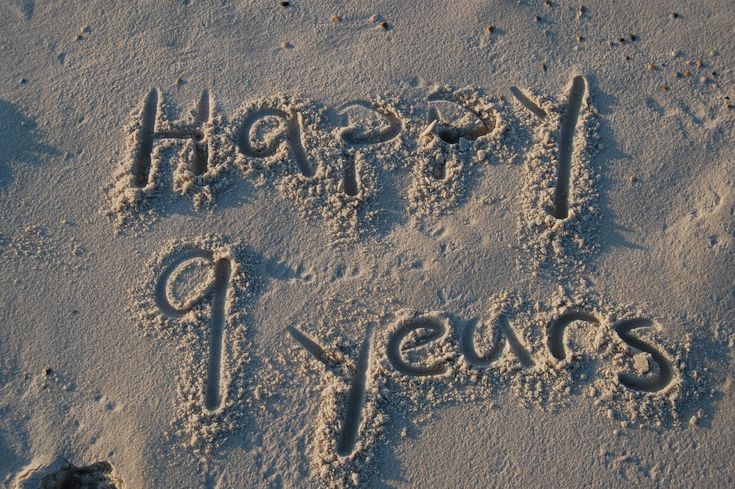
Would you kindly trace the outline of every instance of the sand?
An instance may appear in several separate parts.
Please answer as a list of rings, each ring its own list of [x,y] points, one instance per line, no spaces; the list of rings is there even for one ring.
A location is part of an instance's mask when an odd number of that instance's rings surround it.
[[[729,2],[592,2],[541,1],[441,2],[45,2],[10,0],[0,3],[0,246],[3,338],[0,342],[0,485],[10,488],[461,487],[732,487],[735,483],[735,387],[731,370],[735,340],[735,108],[735,10]]]

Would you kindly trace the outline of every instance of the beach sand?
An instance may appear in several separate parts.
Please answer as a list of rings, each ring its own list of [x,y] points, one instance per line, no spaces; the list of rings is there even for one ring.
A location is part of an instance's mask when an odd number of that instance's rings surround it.
[[[735,341],[735,6],[727,0],[693,2],[517,1],[410,2],[244,1],[87,2],[0,1],[0,319],[0,485],[10,488],[491,487],[735,487],[735,387],[732,370]]]

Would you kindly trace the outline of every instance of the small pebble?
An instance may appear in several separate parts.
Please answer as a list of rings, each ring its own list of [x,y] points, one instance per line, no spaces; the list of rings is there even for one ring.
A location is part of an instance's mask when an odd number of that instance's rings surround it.
[[[655,69],[655,65],[652,63],[648,63],[647,68],[649,71],[653,71]]]
[[[288,1],[282,1],[281,0],[280,5],[285,8],[290,6],[290,2]]]
[[[671,15],[672,18],[678,18],[679,16],[680,15],[676,12],[672,12]]]
[[[384,22],[380,22],[379,27],[386,31],[389,29],[389,26],[387,22],[383,21]]]
[[[535,19],[537,22],[541,22],[542,21],[542,17],[540,16],[536,16]]]
[[[703,65],[701,58],[697,58],[695,62],[695,65],[697,69],[701,69]]]
[[[283,42],[281,46],[281,47],[285,49],[289,49],[293,47],[293,45],[289,42]]]
[[[20,84],[23,84],[24,85],[28,83],[28,80],[24,78],[22,78],[19,80]]]
[[[634,34],[630,34],[629,36],[631,41],[633,41],[633,42],[637,40],[637,36]]]
[[[343,18],[339,15],[335,14],[331,16],[331,21],[334,23],[338,23],[342,22]]]
[[[665,84],[664,84],[660,86],[663,91],[667,91],[669,90],[669,86]]]
[[[80,41],[84,40],[84,36],[82,34],[78,34],[76,37],[77,42],[78,41]]]
[[[547,65],[544,63],[542,63],[541,66],[543,70],[543,71],[547,71]]]
[[[486,27],[486,30],[487,32],[492,34],[493,33],[495,28],[494,27],[493,25],[490,25]]]
[[[690,71],[686,70],[688,71],[684,71],[683,76],[686,78],[690,77],[691,75]]]
[[[576,35],[578,36],[576,38],[578,43],[580,43],[584,41],[584,37],[580,35]]]

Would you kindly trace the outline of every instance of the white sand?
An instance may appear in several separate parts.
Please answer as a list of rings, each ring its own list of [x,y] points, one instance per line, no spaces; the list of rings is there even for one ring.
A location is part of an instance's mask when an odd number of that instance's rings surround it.
[[[353,487],[731,487],[735,485],[735,387],[732,370],[735,341],[735,83],[735,8],[730,1],[678,2],[333,2],[316,1],[113,3],[0,1],[0,277],[4,285],[0,350],[0,484],[7,488],[107,487],[126,488]]]

